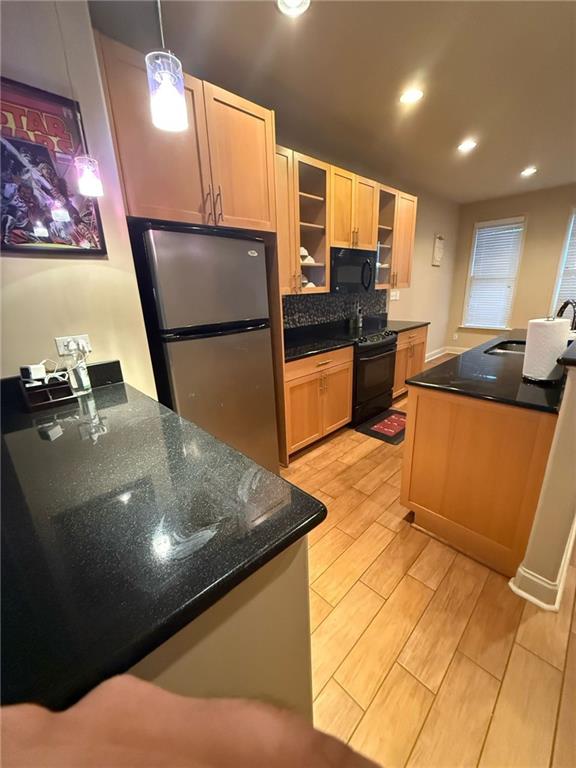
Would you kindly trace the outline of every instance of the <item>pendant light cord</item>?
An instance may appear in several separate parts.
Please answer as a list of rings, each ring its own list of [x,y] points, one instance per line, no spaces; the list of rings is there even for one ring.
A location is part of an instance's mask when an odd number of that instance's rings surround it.
[[[161,4],[161,0],[157,0],[157,9],[160,32],[161,43],[162,49],[166,50],[165,45],[163,25],[162,14]]]

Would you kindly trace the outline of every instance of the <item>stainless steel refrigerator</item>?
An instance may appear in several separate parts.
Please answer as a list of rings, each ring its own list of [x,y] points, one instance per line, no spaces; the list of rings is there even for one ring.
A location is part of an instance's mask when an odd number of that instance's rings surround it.
[[[150,229],[143,234],[158,324],[157,334],[163,353],[172,401],[171,405],[181,416],[191,421],[272,471],[278,472],[278,449],[271,339],[264,244],[260,241],[186,232]]]

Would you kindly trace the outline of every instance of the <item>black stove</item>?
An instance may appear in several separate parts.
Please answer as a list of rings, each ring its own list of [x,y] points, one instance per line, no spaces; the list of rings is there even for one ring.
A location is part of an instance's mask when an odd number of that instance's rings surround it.
[[[390,330],[384,330],[379,332],[366,334],[367,335],[358,335],[356,339],[356,344],[360,347],[366,347],[376,345],[395,346],[397,342],[397,333]]]
[[[356,426],[391,407],[394,381],[397,336],[397,332],[384,328],[371,328],[370,324],[357,334],[350,333],[349,337],[355,344],[354,366],[353,411],[352,422]]]

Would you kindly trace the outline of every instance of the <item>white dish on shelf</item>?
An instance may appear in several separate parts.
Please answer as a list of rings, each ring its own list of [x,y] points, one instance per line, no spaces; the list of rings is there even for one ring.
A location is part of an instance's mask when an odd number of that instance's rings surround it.
[[[309,257],[310,254],[309,253],[306,248],[301,246],[300,249],[300,257]]]
[[[316,286],[312,281],[308,281],[305,287],[308,288],[315,288]]]
[[[311,255],[309,255],[304,258],[301,258],[301,263],[304,264],[314,264],[316,263],[314,259]]]

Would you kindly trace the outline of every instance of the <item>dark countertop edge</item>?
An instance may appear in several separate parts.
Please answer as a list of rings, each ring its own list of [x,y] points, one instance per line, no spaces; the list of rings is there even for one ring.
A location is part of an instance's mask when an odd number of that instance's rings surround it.
[[[427,389],[446,392],[468,398],[483,400],[494,402],[528,410],[534,410],[557,415],[559,411],[559,406],[558,408],[543,406],[536,404],[532,404],[520,403],[501,396],[492,396],[484,394],[467,392],[445,385],[434,384],[429,382],[419,382],[411,379],[407,379],[406,384]]]
[[[567,348],[560,358],[558,358],[558,363],[570,367],[576,366],[576,341],[573,341]]]
[[[388,320],[387,327],[391,330],[401,333],[421,327],[429,326],[431,323],[431,321],[408,321],[392,320]],[[404,326],[400,330],[394,327],[394,325],[399,325]]]
[[[475,399],[490,401],[525,409],[554,414],[558,414],[560,406],[556,407],[551,407],[535,404],[520,403],[505,397],[499,396],[493,396],[481,393],[466,392],[448,385],[431,383],[433,382],[418,381],[419,373],[414,377],[406,380],[406,384],[433,390],[450,392],[450,393]],[[470,352],[479,353],[509,338],[510,331],[474,347],[461,354],[466,354]]]
[[[354,346],[354,342],[349,340],[343,340],[331,339],[327,336],[326,341],[326,346],[322,346],[322,342],[318,342],[311,350],[304,352],[297,352],[291,355],[290,351],[285,349],[284,362],[289,362],[322,353],[328,351],[340,349],[347,347]],[[388,320],[386,327],[398,333],[403,333],[403,332],[430,325],[431,321],[410,321]],[[297,330],[297,328],[286,329],[285,327],[284,332]],[[402,326],[400,329],[394,326]],[[298,346],[303,346],[304,344]]]
[[[307,357],[316,355],[325,352],[344,348],[354,346],[354,342],[350,341],[334,342],[328,339],[326,346],[318,346],[309,351],[296,353],[292,355],[289,352],[285,353],[284,360],[286,362],[290,362]]]
[[[116,675],[123,674],[202,614],[249,577],[312,530],[327,517],[327,508],[321,501],[316,500],[319,508],[317,512],[269,548],[260,552],[245,563],[213,585],[190,603],[184,606],[176,613],[162,624],[152,629],[146,637],[117,652],[105,667],[94,670],[92,674],[83,676],[76,686],[67,678],[60,697],[57,690],[52,698],[58,699],[61,705],[58,711],[66,709],[75,703],[101,683]],[[74,688],[74,694],[69,692]]]

